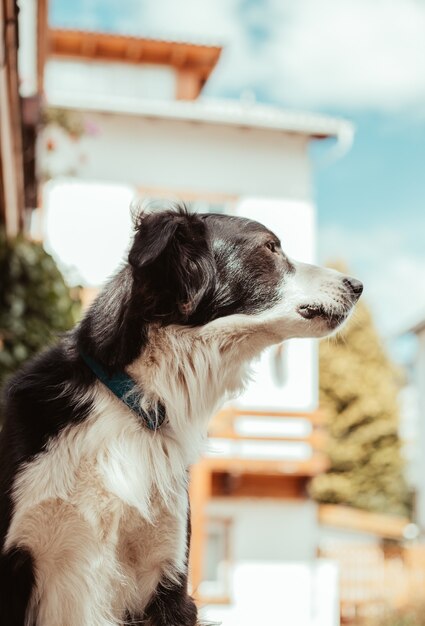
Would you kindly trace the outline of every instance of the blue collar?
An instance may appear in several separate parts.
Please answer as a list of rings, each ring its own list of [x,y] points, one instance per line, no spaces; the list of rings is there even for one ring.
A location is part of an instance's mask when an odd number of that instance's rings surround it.
[[[140,405],[141,394],[134,380],[123,371],[117,373],[110,376],[98,362],[80,350],[81,356],[87,365],[101,382],[121,401],[138,416],[149,430],[155,431],[159,429],[165,421],[166,415],[165,408],[162,403],[158,403],[157,410],[144,411]]]

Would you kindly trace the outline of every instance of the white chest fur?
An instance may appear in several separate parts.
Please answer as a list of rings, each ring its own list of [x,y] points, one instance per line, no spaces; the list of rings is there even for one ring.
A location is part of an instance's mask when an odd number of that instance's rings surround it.
[[[6,543],[6,548],[16,545],[28,548],[35,558],[37,587],[33,605],[38,605],[38,626],[59,623],[63,626],[104,626],[117,623],[125,609],[142,610],[162,576],[172,578],[185,569],[187,510],[187,454],[166,425],[163,432],[153,433],[146,431],[132,414],[107,392],[101,389],[97,396],[93,411],[85,423],[66,429],[45,451],[23,468],[15,483],[13,491],[15,510]]]

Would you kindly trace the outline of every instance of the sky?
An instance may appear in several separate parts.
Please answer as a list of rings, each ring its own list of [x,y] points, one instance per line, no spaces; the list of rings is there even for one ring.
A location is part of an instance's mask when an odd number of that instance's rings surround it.
[[[284,107],[326,113],[352,120],[356,130],[352,147],[342,158],[329,162],[327,145],[314,145],[311,152],[314,165],[314,196],[318,207],[319,247],[321,261],[343,257],[353,274],[365,281],[365,299],[372,307],[378,327],[385,337],[392,338],[425,313],[425,0],[72,0],[50,0],[50,23],[55,26],[221,44],[225,50],[205,90],[205,97],[232,98],[255,96],[256,100]]]

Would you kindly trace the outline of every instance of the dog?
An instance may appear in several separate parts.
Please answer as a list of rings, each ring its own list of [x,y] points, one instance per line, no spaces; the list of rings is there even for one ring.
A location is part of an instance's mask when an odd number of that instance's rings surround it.
[[[188,557],[190,537],[188,469],[197,459],[206,438],[208,421],[224,400],[240,392],[249,377],[249,364],[267,347],[293,337],[322,337],[336,331],[349,316],[363,289],[361,282],[338,272],[294,261],[286,256],[276,235],[257,222],[240,217],[191,213],[182,205],[165,210],[143,212],[136,218],[134,239],[129,250],[128,261],[106,285],[79,324],[55,345],[25,365],[8,385],[5,401],[6,421],[0,436],[0,626],[112,626],[143,623],[149,626],[194,626],[199,623],[196,607],[188,592]]]

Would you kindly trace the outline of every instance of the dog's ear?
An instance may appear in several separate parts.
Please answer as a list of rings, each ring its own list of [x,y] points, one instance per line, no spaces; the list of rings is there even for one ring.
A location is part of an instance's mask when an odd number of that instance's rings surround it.
[[[132,269],[135,287],[141,299],[142,314],[147,321],[159,321],[163,323],[178,323],[190,321],[201,301],[213,287],[214,279],[214,268],[205,221],[195,214],[191,214],[184,208],[153,213],[143,214],[137,219],[135,239],[129,254],[129,263]]]

